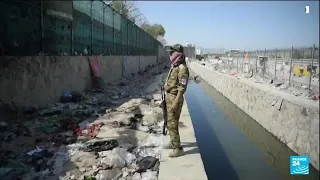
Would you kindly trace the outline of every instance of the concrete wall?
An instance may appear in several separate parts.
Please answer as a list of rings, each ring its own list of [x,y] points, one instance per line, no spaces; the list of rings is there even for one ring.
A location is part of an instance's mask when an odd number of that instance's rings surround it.
[[[189,63],[190,68],[204,80],[250,116],[271,133],[295,152],[301,155],[306,155],[310,157],[310,162],[315,168],[319,170],[319,102],[303,99],[281,92],[276,91],[270,87],[266,87],[261,84],[257,84],[245,79],[238,79],[229,75],[216,72],[195,62]]]
[[[122,69],[123,73],[124,76],[128,75],[132,73],[138,72],[140,69],[140,57],[138,56],[124,56],[123,59],[123,65],[124,63],[123,70]]]
[[[158,62],[161,63],[167,61],[169,61],[169,56],[168,51],[167,53],[165,47],[159,47],[158,50]]]
[[[0,62],[7,62],[0,65],[0,98],[4,103],[8,103],[12,102],[18,106],[32,106],[34,107],[43,106],[49,103],[55,102],[60,96],[63,91],[71,91],[73,90],[81,92],[91,87],[91,81],[90,68],[86,57],[82,56],[32,56],[28,57],[1,57]],[[101,75],[105,82],[110,82],[118,79],[123,76],[124,62],[125,60],[127,64],[127,71],[131,73],[136,73],[140,68],[144,68],[148,65],[157,64],[157,56],[140,57],[104,56],[99,56],[98,58]]]

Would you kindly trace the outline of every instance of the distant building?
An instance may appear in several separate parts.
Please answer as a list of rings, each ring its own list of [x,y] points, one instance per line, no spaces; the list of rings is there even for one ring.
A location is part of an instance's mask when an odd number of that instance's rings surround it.
[[[200,48],[196,48],[195,50],[195,54],[198,55],[202,55],[202,50]]]
[[[242,50],[238,49],[232,49],[228,50],[223,51],[228,54],[236,54],[242,52]]]

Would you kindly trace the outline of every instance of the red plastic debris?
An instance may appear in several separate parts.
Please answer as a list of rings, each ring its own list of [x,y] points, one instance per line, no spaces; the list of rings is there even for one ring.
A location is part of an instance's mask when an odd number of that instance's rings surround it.
[[[101,123],[91,124],[86,127],[87,128],[81,129],[79,126],[75,125],[72,126],[73,131],[79,136],[92,137],[92,138],[96,137],[99,134],[100,128],[104,125],[101,121]]]
[[[320,96],[312,96],[311,99],[316,101],[320,99]]]
[[[230,74],[228,75],[232,76],[236,75],[236,72],[230,72]]]

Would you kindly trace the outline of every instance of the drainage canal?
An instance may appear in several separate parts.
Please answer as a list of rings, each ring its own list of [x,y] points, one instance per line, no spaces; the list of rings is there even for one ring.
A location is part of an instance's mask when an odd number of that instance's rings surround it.
[[[289,157],[296,154],[236,106],[208,84],[203,81],[197,83],[190,81],[186,95],[186,99],[195,131],[198,144],[205,169],[209,180],[297,180],[314,180],[319,179],[319,172],[310,165],[310,175],[290,175],[289,170]]]

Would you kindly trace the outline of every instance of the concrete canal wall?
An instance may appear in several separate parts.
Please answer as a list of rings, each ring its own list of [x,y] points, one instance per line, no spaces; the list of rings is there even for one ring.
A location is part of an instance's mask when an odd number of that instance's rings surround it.
[[[254,119],[261,125],[299,155],[305,155],[310,157],[310,162],[315,168],[319,170],[319,102],[301,98],[282,92],[277,91],[271,87],[267,87],[262,84],[256,84],[246,79],[242,79],[234,77],[214,71],[196,62],[191,62],[189,65],[190,69],[198,75],[205,81],[212,86],[242,110]]]

